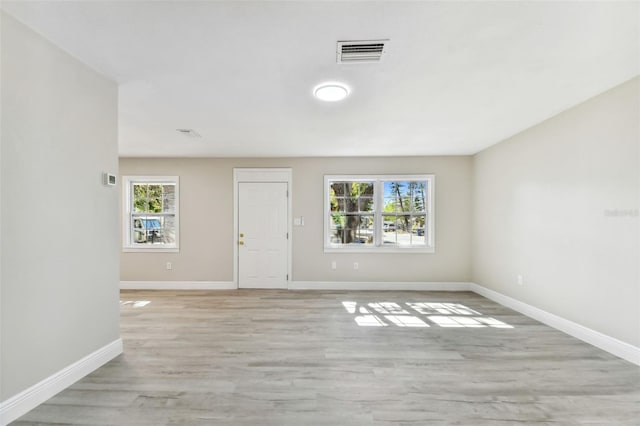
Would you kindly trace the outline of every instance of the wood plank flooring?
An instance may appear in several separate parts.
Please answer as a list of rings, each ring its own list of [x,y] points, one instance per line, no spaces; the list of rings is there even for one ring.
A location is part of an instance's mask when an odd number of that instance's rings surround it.
[[[125,353],[18,420],[15,425],[81,424],[86,425],[502,425],[512,424],[613,425],[640,425],[640,368],[470,292],[365,292],[242,290],[236,291],[122,291],[122,325]]]

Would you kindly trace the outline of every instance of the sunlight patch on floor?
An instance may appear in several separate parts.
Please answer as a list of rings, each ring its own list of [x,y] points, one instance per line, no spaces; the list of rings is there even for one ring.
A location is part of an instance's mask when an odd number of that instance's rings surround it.
[[[146,306],[152,302],[150,301],[143,301],[145,300],[137,301],[122,301],[121,299],[120,304],[121,307],[127,306],[130,306],[134,308],[141,308]]]
[[[355,314],[354,320],[359,326],[368,327],[383,327],[387,326],[408,327],[419,327],[424,328],[435,326],[446,328],[515,328],[510,325],[494,318],[485,316],[481,313],[459,303],[405,302],[404,306],[395,302],[377,302],[361,303],[353,301],[343,301],[342,305],[349,314]]]
[[[406,315],[407,316],[397,315],[385,315],[385,319],[389,320],[391,322],[395,325],[401,327],[430,327],[424,321],[414,316]]]

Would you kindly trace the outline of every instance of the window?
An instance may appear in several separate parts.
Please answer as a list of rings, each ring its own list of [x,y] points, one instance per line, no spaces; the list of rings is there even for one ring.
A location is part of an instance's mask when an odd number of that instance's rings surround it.
[[[178,251],[179,209],[179,180],[178,176],[162,177],[123,176],[124,210],[123,220],[124,232],[124,251]]]
[[[413,251],[434,252],[433,219],[433,195],[434,175],[371,176],[346,175],[344,176],[325,176],[325,251],[390,252],[402,252]]]

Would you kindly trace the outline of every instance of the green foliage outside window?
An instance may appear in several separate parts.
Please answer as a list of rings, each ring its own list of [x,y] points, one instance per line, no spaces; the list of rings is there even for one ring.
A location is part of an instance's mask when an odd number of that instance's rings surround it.
[[[175,187],[173,184],[169,185],[165,184],[133,184],[133,193],[134,197],[133,202],[134,211],[137,213],[158,213],[169,212],[173,210],[173,204],[175,191]]]

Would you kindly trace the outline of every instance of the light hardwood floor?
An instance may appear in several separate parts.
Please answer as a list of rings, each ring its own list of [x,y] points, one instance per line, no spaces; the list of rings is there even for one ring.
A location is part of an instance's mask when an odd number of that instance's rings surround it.
[[[237,291],[122,291],[122,331],[125,353],[18,420],[15,425],[39,424],[134,425],[474,425],[543,424],[640,425],[640,368],[470,292],[360,292],[241,290]]]

